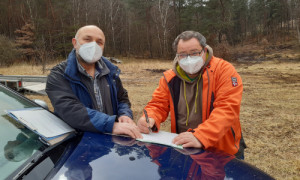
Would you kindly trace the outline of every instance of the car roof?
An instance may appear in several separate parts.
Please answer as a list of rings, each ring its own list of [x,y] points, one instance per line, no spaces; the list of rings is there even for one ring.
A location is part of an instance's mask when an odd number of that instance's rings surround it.
[[[162,179],[166,178],[171,179],[221,179],[227,178],[240,179],[274,179],[265,173],[241,160],[236,159],[234,156],[217,151],[208,151],[196,149],[188,149],[184,151],[174,148],[155,144],[143,143],[129,137],[120,136],[116,136],[108,134],[101,134],[85,132],[81,140],[70,156],[54,169],[47,178],[52,179],[131,179]]]

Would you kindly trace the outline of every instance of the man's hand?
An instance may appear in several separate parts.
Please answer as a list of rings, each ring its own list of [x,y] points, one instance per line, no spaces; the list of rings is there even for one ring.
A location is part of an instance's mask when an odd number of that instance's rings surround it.
[[[123,123],[115,122],[113,127],[112,134],[123,135],[127,135],[133,138],[142,138],[142,136],[140,132],[139,131],[138,127],[134,124],[127,123]]]
[[[118,119],[119,122],[122,123],[128,123],[134,125],[135,125],[135,123],[130,117],[123,115],[125,116],[120,116]]]
[[[190,132],[185,132],[181,133],[176,137],[173,139],[173,143],[177,145],[181,145],[185,148],[191,147],[198,148],[202,148],[203,146],[199,140]]]
[[[142,133],[149,134],[149,129],[148,127],[152,128],[154,126],[155,122],[156,121],[152,118],[149,118],[149,125],[147,122],[145,117],[142,117],[138,120],[137,125],[138,127],[140,132]]]

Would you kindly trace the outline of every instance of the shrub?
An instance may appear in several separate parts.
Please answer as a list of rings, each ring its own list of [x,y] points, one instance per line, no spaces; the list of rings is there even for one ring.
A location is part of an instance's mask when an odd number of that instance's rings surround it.
[[[221,43],[217,44],[217,45],[213,47],[213,52],[214,56],[224,59],[228,61],[230,61],[232,57],[232,55],[230,51],[230,45],[227,43]]]
[[[14,63],[14,62],[20,55],[18,50],[16,49],[14,41],[11,40],[7,37],[3,35],[0,35],[0,65],[3,66],[8,66]]]

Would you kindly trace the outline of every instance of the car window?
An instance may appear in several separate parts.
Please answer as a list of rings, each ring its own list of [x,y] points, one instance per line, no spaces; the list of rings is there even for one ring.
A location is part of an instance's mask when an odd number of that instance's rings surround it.
[[[6,111],[8,110],[29,108],[36,107],[35,104],[20,96],[0,86],[0,179],[4,179],[7,177],[17,169],[32,156],[32,155],[37,152],[47,147],[39,141],[39,137],[28,129],[17,122],[7,115]]]

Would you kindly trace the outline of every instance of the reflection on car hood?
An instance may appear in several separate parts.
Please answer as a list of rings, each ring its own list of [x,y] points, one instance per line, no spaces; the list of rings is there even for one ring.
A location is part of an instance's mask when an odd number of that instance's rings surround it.
[[[216,152],[193,149],[184,151],[164,146],[139,142],[128,137],[114,136],[106,134],[84,133],[81,141],[70,156],[51,179],[128,179],[174,179],[252,179],[272,179],[271,177],[254,167],[253,167],[242,161],[235,159],[234,156],[228,155],[221,152]]]

